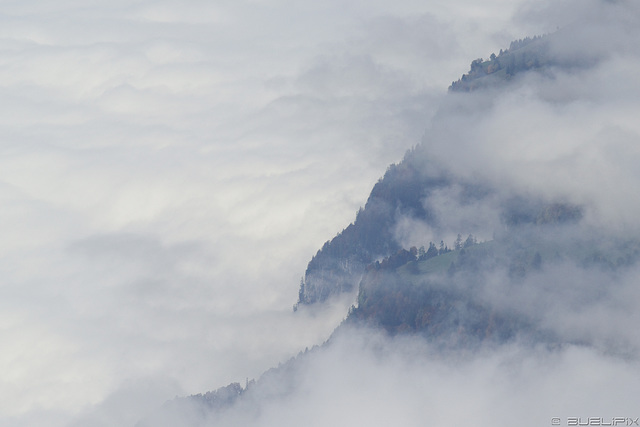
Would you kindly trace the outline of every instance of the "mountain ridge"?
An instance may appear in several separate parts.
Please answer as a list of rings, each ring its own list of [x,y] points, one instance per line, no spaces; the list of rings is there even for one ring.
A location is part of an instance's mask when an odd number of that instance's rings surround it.
[[[390,165],[372,189],[365,206],[357,212],[355,220],[322,247],[309,262],[300,286],[294,311],[308,305],[320,304],[337,295],[351,292],[357,298],[344,320],[324,344],[302,352],[243,387],[235,383],[209,393],[175,399],[169,406],[195,408],[203,420],[239,404],[243,412],[259,412],[259,402],[291,393],[293,377],[300,374],[308,360],[325,349],[353,328],[376,331],[389,337],[418,336],[447,354],[518,342],[525,345],[561,348],[566,345],[593,346],[618,355],[629,351],[625,342],[612,344],[607,337],[588,330],[555,325],[560,307],[580,319],[582,307],[609,296],[618,280],[638,265],[640,258],[640,240],[607,234],[588,222],[589,207],[561,195],[547,196],[531,191],[498,188],[493,181],[457,175],[431,159],[427,138],[408,151],[399,163]],[[550,48],[555,34],[517,40],[506,50],[488,60],[473,60],[470,71],[449,87],[454,96],[504,87],[518,75],[545,71],[551,68],[581,66],[577,61],[559,59]],[[430,229],[430,234],[410,237],[423,243],[421,247],[405,245],[398,235],[398,225],[403,221],[412,221]],[[588,293],[579,285],[586,277],[602,285]],[[474,235],[483,233],[492,237],[478,241]],[[140,422],[139,427],[153,426],[153,421]],[[455,241],[444,241],[450,235],[458,235]],[[568,308],[553,305],[569,301]],[[460,215],[454,224],[451,219],[452,214]]]

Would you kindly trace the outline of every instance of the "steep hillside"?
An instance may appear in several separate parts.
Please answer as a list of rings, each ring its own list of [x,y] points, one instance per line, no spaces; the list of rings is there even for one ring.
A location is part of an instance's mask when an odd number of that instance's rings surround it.
[[[557,201],[530,194],[498,194],[494,184],[480,180],[463,178],[433,161],[428,147],[438,136],[426,134],[422,142],[407,153],[401,162],[391,165],[372,190],[364,207],[357,213],[355,221],[332,239],[326,242],[309,263],[301,282],[296,306],[326,301],[330,296],[348,292],[354,292],[366,266],[374,260],[390,256],[401,248],[396,233],[400,218],[417,220],[434,229],[446,228],[446,218],[439,217],[436,212],[442,193],[458,199],[454,202],[467,207],[484,199],[499,198],[494,207],[499,210],[506,225],[514,221],[527,220],[527,216],[535,214],[542,204],[550,205]],[[449,88],[450,92],[467,92],[498,87],[517,76],[535,72],[547,72],[554,68],[570,69],[589,66],[591,62],[557,54],[550,46],[558,34],[532,37],[512,42],[509,48],[485,61],[481,59],[473,60],[471,70]],[[478,232],[470,229],[453,232]]]
[[[382,179],[374,186],[364,208],[357,213],[356,220],[330,241],[327,241],[309,263],[300,287],[298,304],[310,304],[323,301],[332,295],[352,291],[356,288],[364,267],[377,258],[387,256],[400,248],[393,235],[393,229],[398,216],[407,216],[433,223],[432,213],[422,202],[433,190],[449,184],[450,180],[444,175],[431,176],[423,170],[413,153],[409,152],[400,164],[390,166]]]
[[[477,243],[468,238],[465,244],[454,250],[429,256],[415,256],[415,250],[400,250],[396,255],[370,265],[360,284],[357,305],[352,308],[346,322],[382,328],[390,333],[418,333],[430,340],[445,340],[449,345],[453,343],[478,344],[487,340],[503,342],[516,337],[528,336],[538,341],[556,341],[556,337],[542,326],[535,314],[521,309],[515,302],[507,304],[501,299],[514,292],[518,292],[542,280],[556,280],[559,286],[565,278],[557,273],[566,269],[578,274],[601,276],[602,282],[601,296],[607,292],[608,283],[615,283],[619,275],[636,266],[640,257],[640,243],[636,240],[625,240],[585,237],[575,220],[557,219],[552,222],[534,223],[513,227],[492,241]],[[490,288],[497,286],[503,294],[497,301]],[[545,217],[549,209],[541,211],[541,217]],[[541,289],[531,289],[526,292],[537,293]],[[585,294],[581,296],[585,301],[592,297]]]
[[[517,41],[487,61],[473,60],[471,71],[451,86],[447,100],[456,99],[437,119],[448,120],[447,114],[455,111],[448,125],[426,135],[422,143],[408,151],[401,162],[390,166],[373,188],[364,207],[358,211],[355,221],[322,247],[309,263],[300,287],[296,307],[318,303],[348,291],[358,298],[329,340],[267,372],[257,381],[248,381],[245,388],[236,383],[213,392],[174,400],[165,408],[169,414],[197,414],[193,425],[233,425],[294,408],[311,395],[318,381],[324,397],[338,391],[341,377],[355,371],[353,383],[376,377],[385,351],[410,341],[406,358],[391,359],[394,367],[415,356],[441,360],[486,349],[517,348],[532,354],[542,348],[551,352],[568,347],[593,349],[597,354],[637,360],[640,343],[639,335],[620,331],[633,328],[627,310],[634,312],[640,266],[640,239],[633,233],[610,226],[594,213],[596,208],[570,192],[578,186],[565,185],[570,191],[542,188],[542,174],[527,174],[537,182],[510,182],[508,173],[474,173],[469,166],[487,159],[472,157],[438,162],[436,153],[443,145],[457,145],[438,154],[459,156],[458,144],[467,148],[480,141],[490,144],[495,127],[508,127],[493,151],[519,152],[523,145],[511,144],[516,137],[523,138],[534,154],[512,167],[526,168],[541,158],[557,169],[565,168],[577,151],[569,151],[549,160],[545,157],[557,130],[553,127],[549,142],[530,137],[531,129],[519,133],[520,122],[504,123],[501,116],[489,126],[478,125],[488,116],[474,116],[488,98],[505,96],[516,75],[555,79],[544,74],[553,69],[591,66],[589,56],[577,59],[560,56],[551,48],[556,34]],[[373,368],[358,378],[361,352],[351,342],[358,339],[366,340],[366,354],[373,354]],[[477,119],[472,131],[447,138],[452,128],[461,128]],[[350,355],[356,361],[342,372],[335,367]],[[164,416],[162,411],[139,426],[156,425]],[[286,401],[270,413],[266,409],[271,403]],[[357,401],[361,386],[347,398]],[[490,135],[486,140],[474,139],[482,131]],[[517,105],[525,95],[519,94],[509,106]],[[300,423],[298,417],[287,418],[291,426]],[[324,367],[319,374],[309,375],[317,366]],[[573,175],[558,175],[573,184]],[[556,117],[542,116],[553,124]],[[486,403],[493,410],[497,400]],[[293,394],[304,398],[288,400]],[[334,380],[323,382],[325,374]],[[595,157],[587,156],[589,166]]]
[[[512,78],[517,74],[531,70],[540,70],[558,62],[549,54],[549,36],[534,36],[536,37],[513,41],[508,50],[500,50],[499,55],[492,54],[486,61],[481,58],[472,61],[470,71],[452,84],[448,90],[455,92],[466,92],[502,83]]]

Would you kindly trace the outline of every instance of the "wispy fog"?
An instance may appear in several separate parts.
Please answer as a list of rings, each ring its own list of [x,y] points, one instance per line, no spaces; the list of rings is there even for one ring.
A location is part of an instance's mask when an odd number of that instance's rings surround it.
[[[507,90],[489,90],[470,95],[464,94],[450,97],[424,137],[430,161],[468,179],[487,180],[501,190],[563,198],[589,207],[589,219],[602,225],[637,232],[639,206],[632,194],[638,183],[637,163],[639,154],[637,147],[640,126],[634,118],[638,116],[638,98],[640,87],[632,76],[640,65],[639,35],[637,29],[639,10],[634,2],[592,2],[592,8],[578,7],[571,21],[550,38],[550,53],[560,63],[540,73],[533,73],[513,80]],[[543,17],[558,9],[555,4]]]
[[[424,1],[270,2],[145,1],[3,2],[0,12],[0,254],[0,424],[10,426],[131,426],[176,395],[198,393],[257,376],[307,347],[324,342],[343,318],[351,299],[293,312],[299,281],[312,254],[353,219],[377,179],[425,134],[431,160],[465,177],[481,176],[506,189],[523,189],[565,197],[589,206],[587,221],[600,227],[637,232],[638,136],[638,6],[629,2]],[[426,425],[453,425],[464,407],[472,425],[547,425],[551,416],[605,416],[633,416],[632,396],[637,396],[637,361],[625,362],[597,351],[573,346],[554,352],[515,345],[452,363],[421,342],[387,341],[375,333],[353,333],[325,351],[313,353],[294,379],[293,392],[264,404],[259,414],[230,412],[222,425],[248,421],[263,425]],[[564,30],[555,48],[591,60],[589,68],[561,69],[515,82],[508,95],[446,96],[446,87],[468,69],[470,61],[507,47],[511,40],[558,29]],[[495,220],[489,208],[473,224],[459,211],[453,220],[471,229]],[[601,337],[627,324],[622,312],[600,326]],[[411,223],[397,233],[411,241]],[[574,319],[560,320],[568,332]],[[624,293],[616,297],[633,307]]]
[[[212,413],[200,411],[186,402],[156,411],[141,426],[171,426],[187,420],[191,426],[235,426],[239,425],[272,426],[296,426],[302,424],[314,426],[364,424],[374,426],[400,425],[407,426],[451,426],[463,423],[471,423],[476,426],[507,426],[515,424],[529,427],[551,425],[554,418],[560,418],[561,425],[567,425],[568,418],[603,418],[606,423],[617,417],[638,418],[636,395],[640,389],[635,379],[640,372],[637,360],[627,362],[581,346],[569,346],[553,349],[521,343],[478,349],[473,354],[463,352],[445,353],[417,338],[389,338],[368,330],[343,330],[330,346],[299,358],[293,367],[264,379],[257,387],[246,392],[241,402],[229,409]]]

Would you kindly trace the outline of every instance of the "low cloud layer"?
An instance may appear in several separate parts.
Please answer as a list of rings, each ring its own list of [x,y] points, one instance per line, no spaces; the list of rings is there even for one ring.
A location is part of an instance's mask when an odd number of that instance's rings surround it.
[[[384,169],[420,140],[427,126],[433,157],[462,175],[480,173],[514,187],[550,188],[594,206],[592,221],[629,227],[635,224],[636,135],[637,8],[629,3],[563,2],[561,6],[495,1],[478,6],[467,1],[411,2],[217,2],[146,1],[38,4],[28,1],[4,5],[0,33],[0,110],[0,233],[0,336],[1,340],[0,425],[132,425],[139,417],[178,394],[196,393],[257,376],[305,347],[322,342],[345,315],[350,300],[315,310],[290,311],[306,264],[320,246],[349,223]],[[517,84],[511,95],[477,100],[477,109],[461,116],[442,113],[446,86],[468,68],[470,60],[507,46],[510,40],[550,31],[568,22],[566,10],[579,10],[594,24],[589,40],[604,40],[603,59],[587,71],[557,71],[553,79],[532,78]],[[416,398],[424,391],[435,407],[456,408],[451,402],[466,377],[447,370],[443,362],[407,365],[402,351],[381,363],[357,348],[351,358],[335,349],[311,362],[310,372],[347,376],[354,406],[329,399],[341,411],[316,420],[356,419],[370,402],[351,388],[372,369],[381,373],[366,380],[387,399],[416,373],[421,382],[416,395],[402,392],[407,426],[422,418]],[[572,349],[551,370],[600,362],[612,380],[637,369],[585,350]],[[466,364],[473,380],[464,397],[470,402],[493,384],[481,369],[496,369],[509,357],[500,352]],[[451,373],[455,383],[439,397],[429,385],[445,379],[438,370]],[[307,392],[319,400],[330,397],[330,380]],[[282,405],[299,405],[291,424],[308,405],[295,396]],[[506,380],[493,397],[508,397],[512,384]],[[266,426],[277,420],[278,402],[263,419]],[[542,396],[549,384],[534,385],[531,398]],[[578,368],[567,373],[566,383],[579,379]],[[367,413],[387,421],[393,412]],[[332,373],[329,366],[345,357],[344,365]],[[320,380],[311,373],[302,389]],[[523,356],[527,363],[541,363],[533,356]],[[583,44],[567,45],[582,53]],[[480,416],[487,408],[476,402]]]
[[[482,426],[506,426],[516,424],[526,426],[552,425],[553,419],[559,419],[561,425],[569,425],[569,418],[602,418],[607,422],[619,417],[637,419],[636,397],[639,387],[633,380],[640,370],[637,361],[625,361],[585,347],[571,346],[556,349],[519,343],[494,348],[488,347],[473,353],[445,353],[418,338],[389,338],[372,331],[360,330],[346,330],[328,347],[307,354],[297,361],[297,366],[281,376],[271,376],[243,396],[243,400],[231,409],[208,415],[187,405],[159,412],[159,417],[147,419],[148,425],[175,425],[175,420],[188,420],[192,426],[216,425],[295,426],[303,422],[310,426],[342,425],[363,423],[374,427],[394,424],[408,426],[450,426],[466,423]]]

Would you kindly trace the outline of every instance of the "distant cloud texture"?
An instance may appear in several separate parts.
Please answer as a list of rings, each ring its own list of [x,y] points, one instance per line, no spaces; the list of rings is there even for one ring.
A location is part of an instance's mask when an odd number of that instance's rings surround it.
[[[255,377],[306,348],[323,342],[346,315],[349,300],[291,312],[306,264],[324,242],[348,225],[385,168],[422,140],[429,148],[433,160],[463,176],[481,176],[510,188],[554,193],[591,206],[589,222],[621,233],[638,231],[638,126],[639,8],[634,2],[580,1],[541,2],[471,1],[230,1],[118,0],[35,2],[4,1],[0,9],[0,422],[1,426],[131,426],[175,396],[199,393]],[[446,360],[426,358],[428,343],[388,342],[374,333],[359,333],[308,359],[308,371],[295,379],[294,393],[265,405],[263,414],[249,420],[259,425],[317,425],[354,423],[368,425],[449,425],[462,405],[484,425],[544,425],[555,415],[608,416],[640,416],[626,413],[638,389],[628,377],[638,376],[637,360],[625,361],[585,348],[569,348],[561,353],[527,352],[516,346],[467,359],[454,369]],[[556,30],[566,31],[556,51],[594,60],[589,67],[518,80],[506,95],[448,97],[446,87],[468,69],[470,61],[507,47],[511,40]],[[618,314],[595,335],[626,334],[607,325],[626,325],[624,315]],[[488,206],[472,226],[491,224],[493,211]],[[602,315],[626,294],[614,294],[606,305],[592,307]],[[400,225],[397,234],[409,242],[412,224]],[[635,299],[634,276],[621,288]],[[616,398],[593,391],[618,387]],[[383,356],[370,349],[371,340],[379,340]],[[570,323],[563,323],[567,333],[577,333]],[[493,411],[503,404],[504,419]],[[458,210],[459,224],[470,224]],[[569,394],[566,408],[557,404]]]

